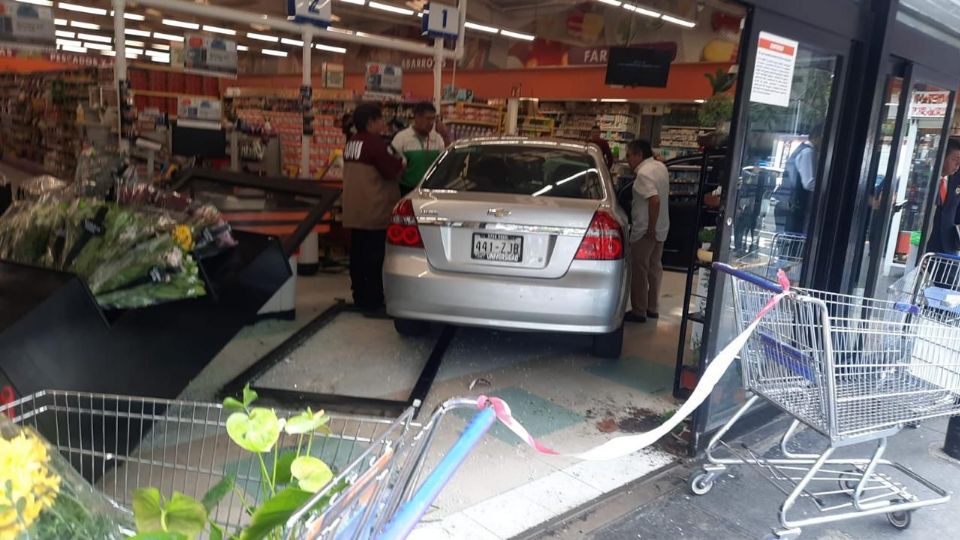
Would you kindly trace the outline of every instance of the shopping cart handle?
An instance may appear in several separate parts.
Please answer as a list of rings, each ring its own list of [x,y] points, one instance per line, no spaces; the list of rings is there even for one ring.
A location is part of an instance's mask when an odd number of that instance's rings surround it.
[[[936,253],[936,256],[952,260],[959,261],[960,261],[960,255],[955,254],[943,253]]]
[[[401,540],[407,537],[471,451],[490,428],[497,419],[493,407],[486,407],[476,414],[455,443],[427,477],[408,502],[401,507],[376,540]]]
[[[737,269],[725,263],[716,262],[711,265],[716,270],[729,274],[739,279],[746,281],[771,292],[778,294],[783,292],[782,287],[778,284],[751,273]]]

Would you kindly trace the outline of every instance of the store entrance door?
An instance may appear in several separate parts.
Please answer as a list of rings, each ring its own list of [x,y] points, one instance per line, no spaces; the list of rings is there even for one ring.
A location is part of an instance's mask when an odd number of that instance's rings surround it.
[[[891,61],[878,133],[870,170],[874,182],[868,196],[871,209],[865,230],[862,262],[854,289],[854,294],[875,297],[884,297],[889,287],[913,269],[927,241],[926,237],[934,207],[936,184],[939,179],[958,80],[903,61]]]

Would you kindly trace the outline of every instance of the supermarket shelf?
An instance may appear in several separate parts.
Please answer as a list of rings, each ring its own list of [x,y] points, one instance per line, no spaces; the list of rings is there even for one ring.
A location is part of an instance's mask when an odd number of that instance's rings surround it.
[[[130,92],[134,95],[139,95],[147,97],[174,98],[174,99],[182,97],[193,99],[217,99],[217,96],[207,95],[203,95],[185,94],[174,92],[143,90],[131,89]]]
[[[441,102],[441,106],[448,105],[460,105],[470,107],[483,108],[495,110],[501,110],[501,106],[497,105],[492,105],[476,103],[468,102],[449,101]]]

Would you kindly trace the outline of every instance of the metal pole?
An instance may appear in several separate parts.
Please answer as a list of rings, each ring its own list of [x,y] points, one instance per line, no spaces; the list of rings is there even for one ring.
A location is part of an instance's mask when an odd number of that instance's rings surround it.
[[[125,5],[125,0],[113,0],[114,15],[115,43],[115,88],[117,92],[118,136],[118,151],[124,154],[128,152],[129,147],[125,138],[126,132],[126,116],[129,110],[129,87],[127,73],[127,65],[125,41],[125,21],[124,17]]]
[[[311,177],[310,162],[310,153],[311,141],[313,136],[312,79],[312,44],[313,32],[308,28],[302,33],[303,49],[301,97],[302,101],[302,113],[303,117],[301,149],[300,177],[305,178]]]
[[[444,51],[442,38],[434,38],[434,54],[433,77],[433,99],[436,110],[440,111],[442,92],[441,86],[442,80],[442,69],[444,60],[443,51]]]

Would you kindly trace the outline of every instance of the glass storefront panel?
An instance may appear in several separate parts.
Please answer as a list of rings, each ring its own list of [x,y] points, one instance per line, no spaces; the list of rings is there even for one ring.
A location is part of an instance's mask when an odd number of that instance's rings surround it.
[[[732,219],[729,263],[765,278],[774,279],[778,269],[784,269],[794,283],[800,280],[806,256],[806,239],[812,228],[817,195],[827,175],[821,169],[821,154],[839,60],[838,55],[801,43],[798,49],[789,104],[785,107],[750,102],[746,104],[746,122],[742,127],[745,138],[735,204],[728,212]],[[746,399],[738,367],[727,372],[717,385],[710,398],[706,430],[711,432],[726,421]],[[732,288],[725,286],[713,354],[732,340],[736,333]]]

